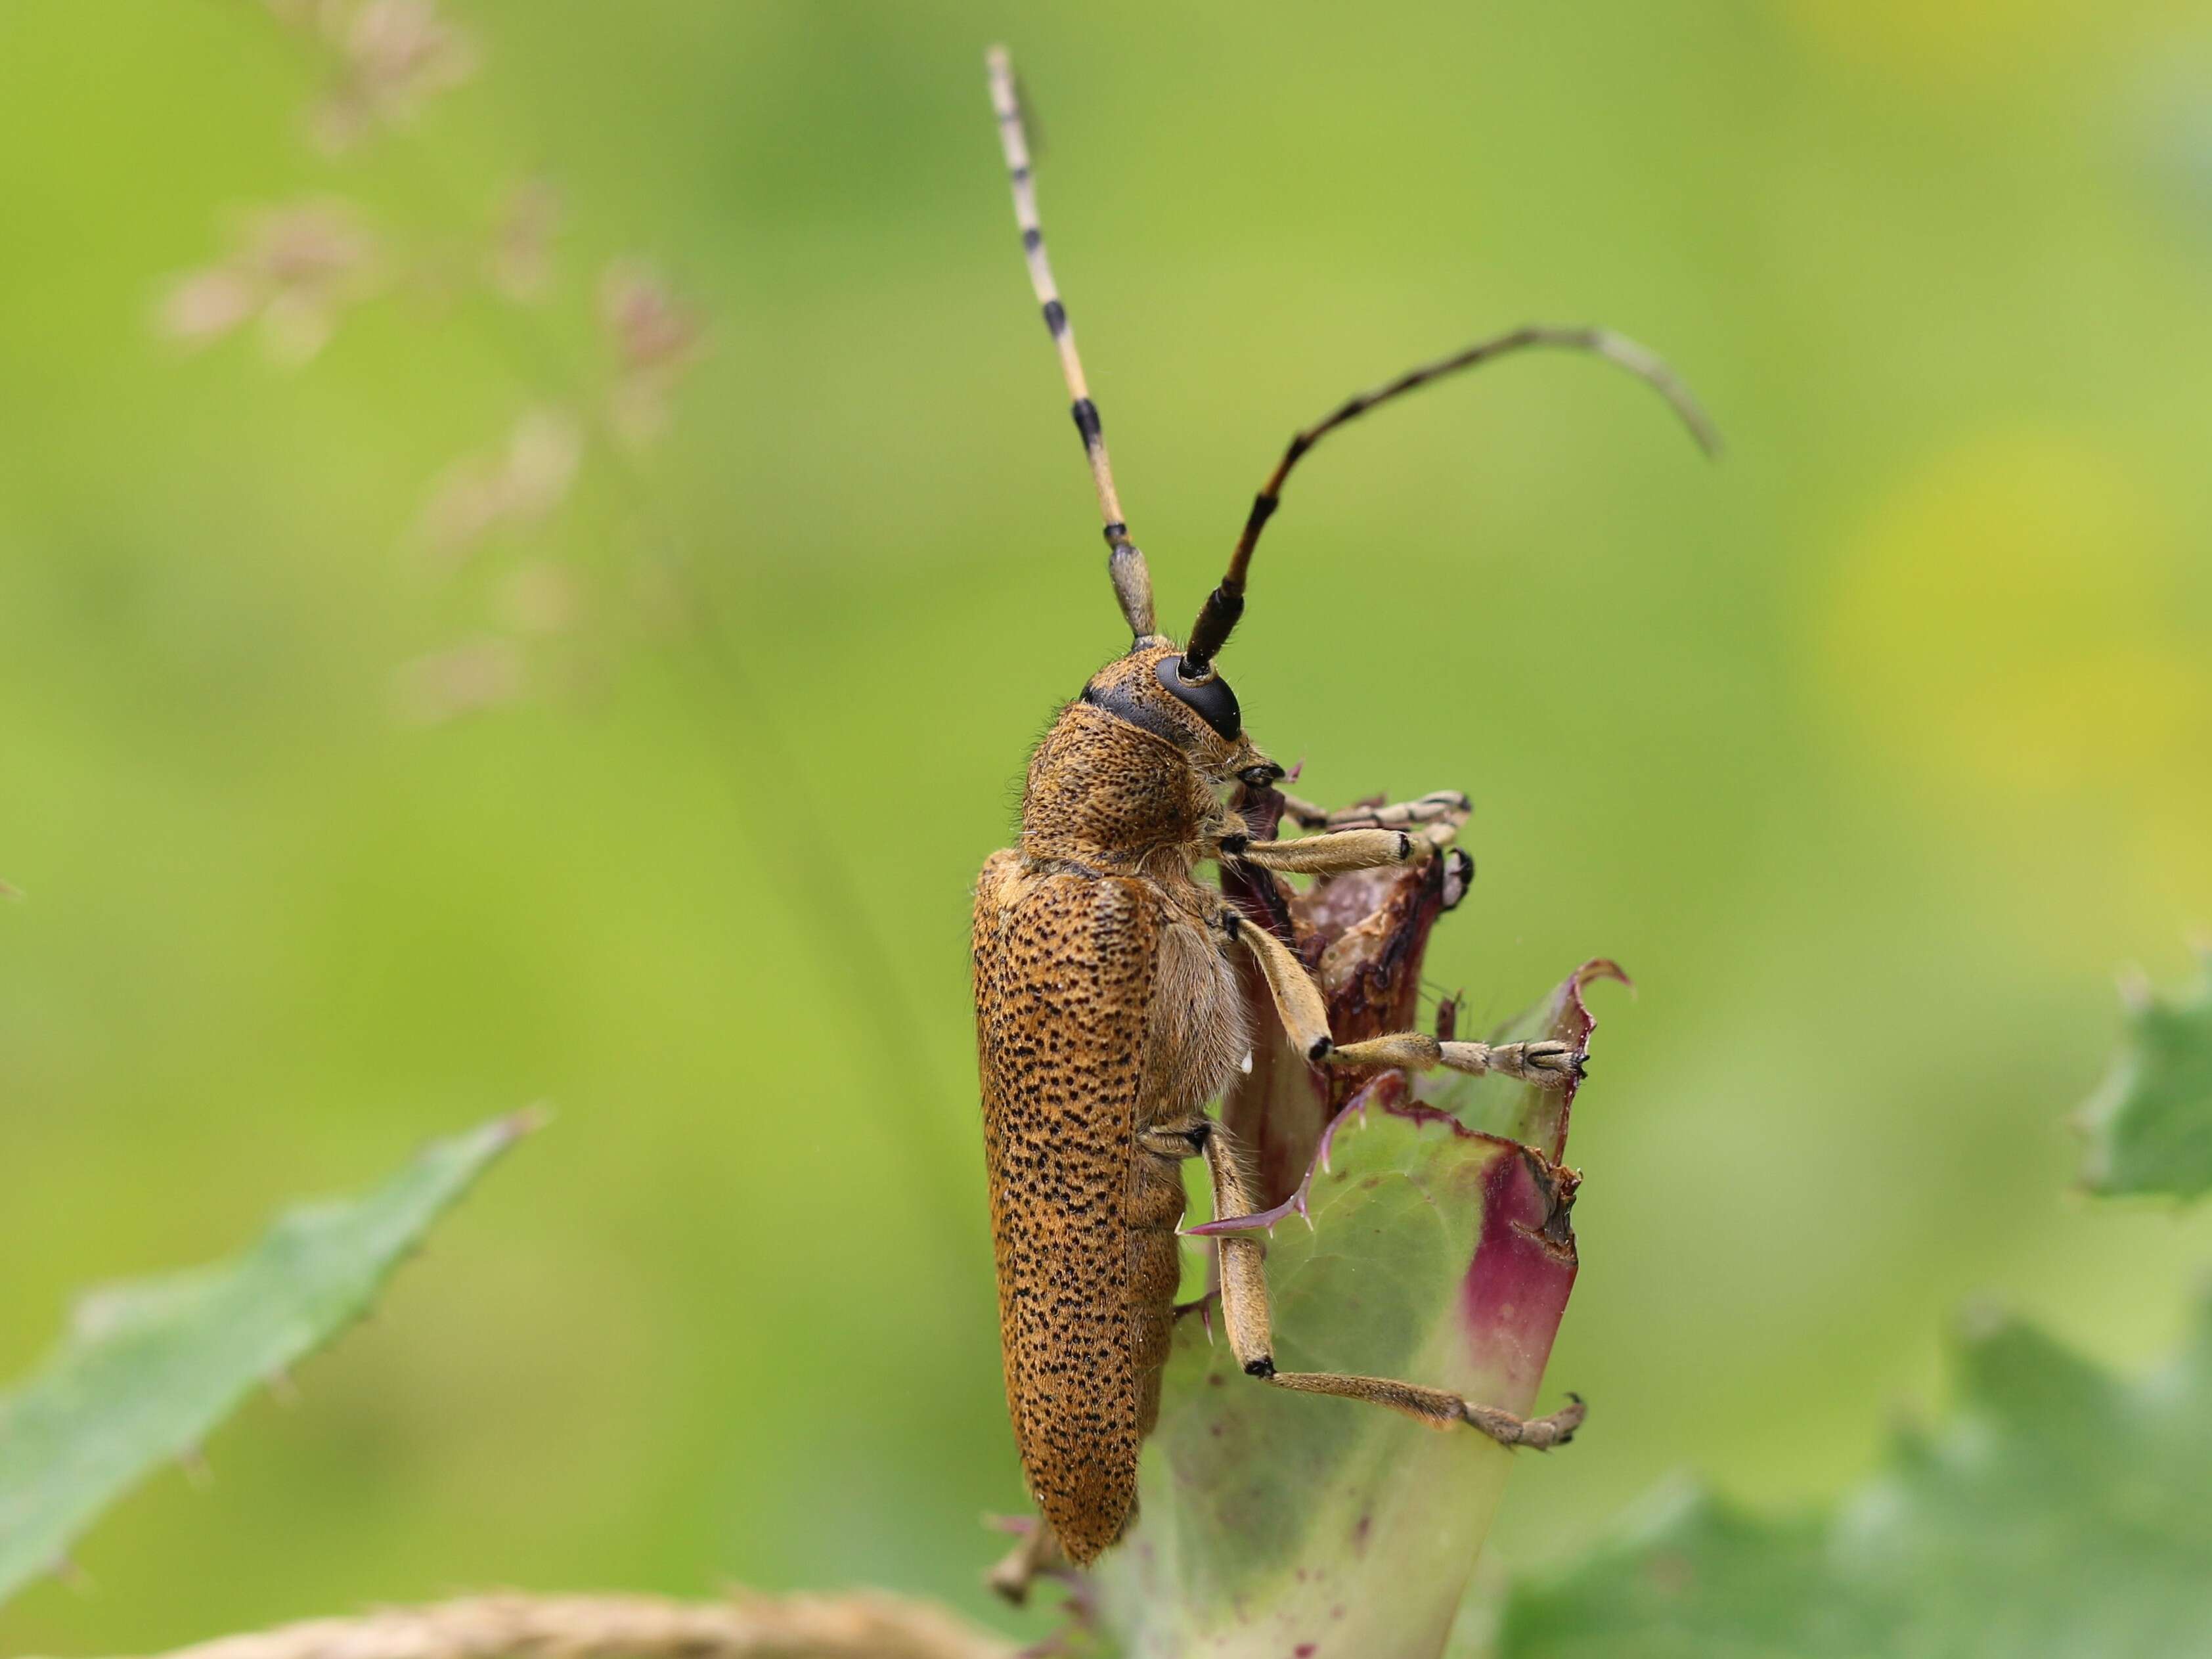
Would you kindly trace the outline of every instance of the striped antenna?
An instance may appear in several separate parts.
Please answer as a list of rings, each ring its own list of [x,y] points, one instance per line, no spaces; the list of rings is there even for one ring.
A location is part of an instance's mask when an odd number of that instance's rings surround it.
[[[1460,370],[1469,368],[1524,348],[1546,347],[1574,349],[1600,356],[1643,380],[1667,399],[1694,439],[1709,456],[1718,453],[1719,436],[1698,404],[1664,362],[1649,350],[1622,337],[1600,329],[1527,325],[1464,349],[1452,356],[1408,371],[1397,379],[1350,398],[1320,422],[1297,433],[1255,499],[1224,579],[1203,604],[1178,670],[1186,683],[1201,683],[1211,675],[1211,664],[1242,615],[1249,561],[1262,530],[1279,505],[1279,494],[1291,469],[1326,434],[1382,403]]]
[[[1154,638],[1155,612],[1148,568],[1140,550],[1131,540],[1119,505],[1097,408],[1090,397],[1071,325],[1053,278],[1038,218],[1027,137],[1009,54],[995,46],[986,53],[989,82],[1011,182],[1016,216],[1031,281],[1047,327],[1056,345],[1071,399],[1073,419],[1084,444],[1099,501],[1109,554],[1109,575],[1121,609],[1139,647]]]

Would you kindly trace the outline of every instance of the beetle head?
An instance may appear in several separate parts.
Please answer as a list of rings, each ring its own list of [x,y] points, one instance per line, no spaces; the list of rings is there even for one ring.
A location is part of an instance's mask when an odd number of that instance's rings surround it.
[[[1100,670],[1085,687],[1080,701],[1175,744],[1195,769],[1218,784],[1237,781],[1259,787],[1282,778],[1284,770],[1255,748],[1244,733],[1238,700],[1225,679],[1210,667],[1195,679],[1186,675],[1183,653],[1170,642],[1155,635]]]

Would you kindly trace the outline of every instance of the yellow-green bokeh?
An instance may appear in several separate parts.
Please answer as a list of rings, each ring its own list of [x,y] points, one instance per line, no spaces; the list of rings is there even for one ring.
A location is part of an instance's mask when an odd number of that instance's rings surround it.
[[[457,6],[483,62],[410,128],[330,160],[302,137],[317,72],[249,0],[15,0],[0,20],[0,874],[28,896],[0,913],[0,1374],[33,1362],[74,1287],[229,1250],[285,1197],[368,1182],[425,1136],[539,1098],[559,1113],[435,1238],[374,1320],[214,1441],[212,1491],[164,1474],[102,1523],[81,1553],[90,1589],[45,1584],[0,1613],[9,1650],[142,1650],[257,1623],[470,1588],[889,1584],[980,1605],[978,1512],[1019,1503],[1000,1395],[964,980],[969,879],[1006,832],[1026,744],[1119,639],[1077,447],[1021,272],[980,75],[983,44],[1009,39],[1042,117],[1044,217],[1170,627],[1183,627],[1281,439],[1347,391],[1476,333],[1530,318],[1608,322],[1664,351],[1706,398],[1731,447],[1705,466],[1646,393],[1587,362],[1521,360],[1347,431],[1296,481],[1229,664],[1254,732],[1322,798],[1468,787],[1479,884],[1433,951],[1430,977],[1502,1017],[1594,953],[1623,960],[1640,994],[1600,990],[1599,1063],[1575,1123],[1585,1268],[1552,1371],[1595,1409],[1572,1452],[1518,1470],[1495,1542],[1509,1563],[1571,1549],[1668,1470],[1694,1466],[1761,1502],[1804,1501],[1862,1467],[1900,1405],[1937,1398],[1943,1321],[1986,1292],[2119,1362],[2155,1352],[2212,1251],[2208,1219],[2069,1200],[2064,1114],[2094,1082],[2113,1032],[2112,970],[2179,974],[2212,890],[2212,16],[2201,3],[1249,6],[494,2]],[[710,322],[667,438],[623,477],[593,457],[562,512],[433,580],[410,534],[439,475],[599,371],[592,290],[608,258],[644,251]],[[304,369],[274,367],[248,336],[187,354],[148,326],[167,278],[217,256],[240,210],[312,196],[348,198],[393,246],[462,274],[361,306]],[[396,667],[496,626],[502,579],[539,562],[579,574],[583,606],[568,633],[523,641],[528,693],[510,708],[429,728],[393,719]],[[469,239],[518,180],[542,172],[567,200],[554,292],[520,313],[465,291]],[[737,669],[703,662],[680,617],[703,603]]]

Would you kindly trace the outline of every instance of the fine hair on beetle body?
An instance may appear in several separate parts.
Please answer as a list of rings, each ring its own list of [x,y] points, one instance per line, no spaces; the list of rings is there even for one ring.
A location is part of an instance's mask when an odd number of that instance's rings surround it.
[[[1237,1151],[1207,1112],[1253,1052],[1237,963],[1255,963],[1282,1028],[1315,1066],[1497,1073],[1549,1087],[1578,1076],[1583,1055],[1559,1041],[1490,1045],[1405,1031],[1338,1045],[1319,988],[1287,944],[1197,879],[1206,862],[1322,878],[1438,857],[1470,811],[1458,791],[1335,812],[1290,799],[1288,816],[1309,833],[1288,840],[1255,839],[1234,802],[1285,776],[1246,732],[1238,700],[1216,664],[1243,614],[1253,555],[1293,467],[1334,428],[1428,382],[1530,346],[1571,349],[1607,359],[1660,391],[1708,452],[1716,446],[1705,417],[1662,363],[1635,343],[1601,330],[1528,325],[1483,341],[1349,399],[1294,437],[1255,496],[1223,574],[1180,647],[1158,629],[1149,570],[1122,514],[1103,431],[1046,253],[1020,103],[1006,52],[988,53],[988,80],[1030,280],[1061,366],[1103,520],[1109,580],[1132,642],[1060,710],[1029,760],[1017,846],[991,855],[975,886],[972,945],[979,1066],[1008,1410],[1039,1522],[992,1575],[994,1586],[1018,1601],[1034,1573],[1064,1559],[1086,1564],[1119,1539],[1134,1515],[1139,1449],[1157,1419],[1180,1271],[1183,1159],[1204,1159],[1217,1218],[1246,1215],[1260,1207]],[[1215,1238],[1222,1325],[1243,1371],[1276,1388],[1383,1406],[1443,1431],[1474,1430],[1507,1445],[1547,1449],[1568,1441],[1583,1415],[1579,1403],[1529,1419],[1414,1382],[1275,1368],[1261,1245],[1248,1234]]]

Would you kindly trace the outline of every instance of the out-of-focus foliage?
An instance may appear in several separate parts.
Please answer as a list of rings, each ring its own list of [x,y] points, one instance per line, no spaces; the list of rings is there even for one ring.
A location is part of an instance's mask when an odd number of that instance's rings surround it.
[[[1882,1469],[1823,1513],[1783,1521],[1759,1518],[1710,1492],[1681,1487],[1661,1495],[1640,1520],[1576,1568],[1516,1586],[1504,1619],[1498,1659],[1852,1659],[1869,1654],[1942,1654],[1960,1659],[2058,1659],[2081,1655],[2149,1659],[2198,1650],[2212,1620],[2212,1307],[2203,1308],[2182,1354],[2141,1381],[2122,1381],[2014,1320],[1995,1321],[1967,1333],[1955,1347],[1959,1400],[1938,1427],[1902,1434]]]
[[[1821,1515],[1765,1519],[1705,1489],[1679,1485],[1646,1504],[1644,1514],[1575,1568],[1516,1584],[1505,1607],[1498,1659],[1665,1659],[1717,1654],[1792,1659],[1874,1653],[2011,1656],[2160,1656],[2191,1650],[2212,1621],[2212,1303],[2201,1303],[2193,1330],[2173,1362],[2141,1382],[2123,1382],[2014,1319],[1973,1322],[1955,1346],[1959,1401],[1938,1429],[1902,1434],[1883,1470]],[[2100,1191],[2193,1196],[2212,1182],[2204,1167],[2212,1136],[2212,994],[2203,983],[2173,1000],[2130,988],[2128,1037],[2105,1085],[2086,1109],[2092,1185]]]
[[[0,1375],[30,1365],[74,1285],[233,1249],[233,1219],[390,1163],[484,1100],[554,1099],[562,1128],[470,1204],[291,1413],[251,1403],[204,1492],[163,1477],[119,1505],[80,1552],[91,1592],[42,1583],[0,1611],[0,1650],[143,1652],[215,1632],[475,1587],[881,1585],[986,1605],[978,1515],[1022,1503],[998,1371],[965,963],[969,880],[1009,831],[1011,788],[1049,710],[1123,644],[1066,401],[1022,271],[979,56],[1006,38],[1041,120],[1043,220],[1169,629],[1184,629],[1286,435],[1359,386],[1525,317],[1609,324],[1662,350],[1710,406],[1730,447],[1711,467],[1598,365],[1523,359],[1373,416],[1303,465],[1270,531],[1225,670],[1252,729],[1318,801],[1467,787],[1478,880],[1425,970],[1480,1032],[1598,951],[1636,969],[1574,1131],[1583,1268],[1551,1367],[1594,1411],[1572,1447],[1516,1462],[1491,1549],[1522,1566],[1570,1551],[1668,1471],[1688,1464],[1760,1508],[1807,1503],[1867,1468],[1888,1403],[1934,1387],[1941,1317],[1984,1289],[2083,1352],[2133,1363],[2170,1347],[2212,1211],[2084,1214],[2056,1118],[2104,1065],[2112,961],[2177,975],[2185,928],[2212,920],[2212,216],[2202,187],[2208,28],[2202,4],[1331,5],[853,6],[840,0],[447,0],[466,46],[332,63],[245,0],[0,5],[0,874],[27,896],[0,914]],[[194,350],[171,326],[181,276],[213,275],[191,321],[264,307]],[[697,616],[714,618],[736,678],[695,647]]]
[[[65,1340],[31,1378],[0,1399],[0,1601],[39,1574],[56,1571],[79,1535],[114,1498],[157,1466],[198,1456],[208,1436],[255,1389],[289,1385],[289,1368],[366,1312],[386,1277],[486,1167],[530,1125],[513,1116],[431,1146],[381,1186],[356,1200],[321,1203],[286,1212],[253,1248],[229,1262],[96,1289],[78,1301]]]
[[[2087,1137],[2084,1178],[2090,1188],[2106,1194],[2159,1194],[2193,1199],[2212,1187],[2212,970],[2171,997],[2131,988],[2126,1000],[2124,1037],[2107,1077],[2080,1115]]]

